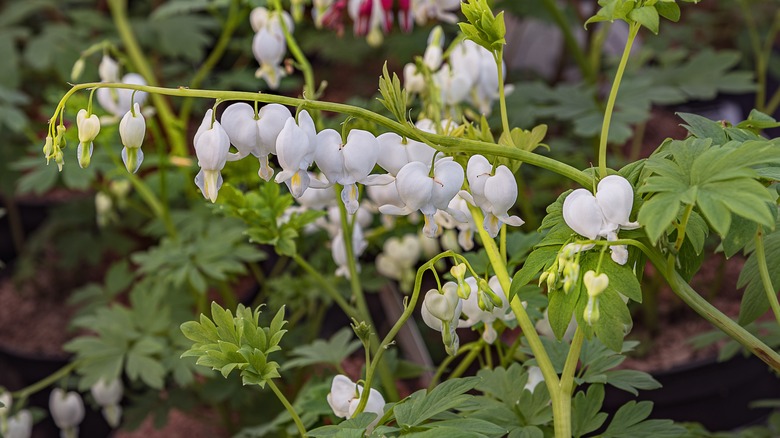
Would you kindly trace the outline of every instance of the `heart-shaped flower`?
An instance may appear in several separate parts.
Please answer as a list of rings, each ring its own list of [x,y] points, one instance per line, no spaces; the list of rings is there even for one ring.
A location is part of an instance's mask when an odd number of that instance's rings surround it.
[[[223,181],[221,171],[225,165],[231,141],[219,122],[212,118],[213,110],[209,108],[204,116],[201,124],[194,137],[194,146],[199,165],[201,169],[195,178],[195,182],[205,197],[215,203]]]
[[[273,175],[273,170],[268,163],[268,156],[276,153],[276,141],[287,120],[292,117],[288,109],[280,104],[268,104],[259,109],[256,115],[253,107],[248,104],[241,102],[230,105],[226,108],[222,115],[221,123],[228,135],[232,144],[236,147],[238,153],[228,154],[227,161],[233,161],[238,160],[251,154],[259,159],[260,167],[258,175],[268,182]]]
[[[297,121],[293,118],[288,119],[277,137],[276,144],[276,150],[279,163],[283,170],[274,177],[277,183],[285,182],[294,198],[300,197],[308,187],[311,180],[308,173],[308,169],[313,162],[317,146],[317,135],[313,120],[306,110],[299,112]]]
[[[349,419],[353,416],[359,404],[360,398],[364,389],[362,385],[357,384],[353,382],[347,377],[343,375],[336,375],[332,381],[331,390],[327,397],[327,401],[334,413],[337,417]],[[368,428],[373,428],[384,413],[385,402],[381,394],[375,389],[371,388],[364,411],[377,414],[376,418]]]
[[[491,237],[496,237],[503,223],[514,226],[521,226],[525,222],[517,216],[510,216],[507,211],[513,207],[517,200],[518,191],[516,181],[511,171],[504,165],[498,166],[492,174],[493,167],[483,155],[473,155],[469,160],[467,167],[467,175],[469,183],[470,192],[461,191],[460,196],[481,209],[484,215],[483,226]]]
[[[75,392],[66,392],[60,388],[56,388],[51,391],[49,401],[49,409],[53,419],[58,428],[64,432],[73,434],[64,436],[77,436],[78,425],[82,422],[85,414],[84,405],[81,396]]]

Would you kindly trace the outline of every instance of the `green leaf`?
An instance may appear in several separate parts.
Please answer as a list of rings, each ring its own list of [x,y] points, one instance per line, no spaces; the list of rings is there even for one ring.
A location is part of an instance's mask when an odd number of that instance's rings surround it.
[[[448,380],[440,384],[427,394],[425,389],[416,392],[408,398],[393,407],[398,424],[405,427],[411,427],[419,425],[432,417],[448,410],[456,408],[470,400],[473,396],[465,394],[478,384],[480,380],[478,377],[468,377]]]
[[[291,359],[286,362],[283,367],[284,370],[296,368],[301,368],[312,365],[322,363],[331,365],[337,367],[349,356],[361,346],[361,342],[353,337],[353,332],[348,328],[342,328],[327,341],[320,339],[316,340],[310,344],[297,347],[290,351]]]
[[[659,26],[659,13],[654,6],[644,6],[632,10],[628,15],[630,19],[638,23],[652,31],[654,34],[658,34]]]
[[[527,257],[521,269],[514,275],[509,295],[509,299],[516,295],[521,288],[526,285],[541,271],[552,265],[556,259],[559,248],[551,246],[544,246],[536,249]]]
[[[715,145],[721,145],[727,143],[728,139],[723,126],[719,123],[698,115],[689,113],[677,113],[688,125],[681,125],[693,135],[701,139],[710,138]]]
[[[650,390],[662,388],[662,385],[648,373],[635,370],[609,370],[604,373],[606,376],[606,382],[611,385],[622,390],[630,393],[634,395],[638,395],[638,390]]]
[[[601,272],[606,273],[609,279],[608,289],[612,290],[623,295],[636,302],[642,303],[642,294],[641,287],[636,275],[630,267],[616,263],[610,258],[605,257],[601,265]]]
[[[665,1],[660,1],[654,5],[659,15],[673,22],[679,21],[681,15],[679,7],[676,2],[672,1],[671,2]]]
[[[744,287],[745,291],[741,302],[738,322],[744,326],[754,321],[769,309],[769,304],[760,275],[758,267],[758,257],[755,250],[748,258],[743,267],[737,283],[738,288]],[[771,283],[775,289],[780,285],[780,230],[763,236],[766,261]]]
[[[655,244],[661,236],[677,217],[680,205],[682,195],[679,193],[662,192],[655,195],[648,200],[644,202],[639,211],[638,218],[639,223],[643,225],[650,241]]]
[[[548,295],[549,302],[547,311],[551,327],[557,339],[562,339],[572,319],[572,315],[577,307],[579,301],[587,300],[586,292],[579,281],[567,294],[563,289],[554,291]]]
[[[652,402],[644,401],[638,403],[634,401],[630,401],[624,405],[617,411],[609,425],[602,436],[606,438],[637,438],[650,437],[655,438],[678,437],[685,434],[685,428],[679,425],[675,425],[671,420],[646,420],[652,409]]]
[[[577,392],[572,401],[571,413],[572,419],[572,436],[577,438],[594,431],[601,427],[607,418],[607,414],[600,411],[604,398],[604,385],[594,384],[588,388],[587,393],[584,391]]]

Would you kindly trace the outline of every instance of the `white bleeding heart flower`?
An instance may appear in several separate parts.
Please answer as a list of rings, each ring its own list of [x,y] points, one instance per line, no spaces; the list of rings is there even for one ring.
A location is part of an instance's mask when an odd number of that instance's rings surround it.
[[[230,139],[220,123],[212,118],[213,110],[209,108],[204,116],[201,124],[194,137],[194,146],[200,170],[195,178],[195,182],[205,197],[213,202],[217,200],[218,192],[223,182],[221,171],[225,165],[230,145]]]
[[[338,267],[334,274],[350,279],[351,275],[348,261],[346,244],[342,230],[340,228],[332,240],[331,247],[332,256],[334,261]],[[352,251],[355,261],[359,258],[368,246],[368,242],[364,238],[362,227],[354,223],[352,233]],[[358,263],[356,267],[359,272],[361,267]]]
[[[0,393],[0,403],[4,404],[0,408],[0,418],[6,417],[10,411],[13,404],[13,399],[11,393],[4,391]]]
[[[430,166],[420,162],[411,162],[404,166],[399,172],[396,179],[396,186],[400,197],[404,204],[403,208],[392,205],[384,205],[379,208],[381,213],[396,215],[406,215],[418,210],[425,216],[424,234],[428,237],[435,237],[438,231],[434,216],[437,210],[444,210],[451,214],[456,220],[465,222],[467,219],[462,212],[450,208],[449,204],[458,192],[464,181],[464,173],[462,167],[450,158],[438,159],[434,165],[433,177],[430,176]]]
[[[3,436],[7,438],[30,438],[32,433],[33,421],[33,416],[29,410],[24,409],[7,419],[7,429]]]
[[[428,44],[423,56],[423,64],[432,71],[436,71],[441,66],[443,58],[443,54],[444,38],[441,26],[435,26],[430,33],[428,39]]]
[[[436,152],[436,150],[422,142],[404,138],[397,134],[392,132],[388,132],[380,135],[377,137],[379,152],[377,159],[377,164],[392,175],[397,175],[402,167],[412,161],[418,161],[427,164],[431,163]]]
[[[286,75],[282,62],[287,50],[283,27],[283,23],[291,34],[294,30],[292,17],[285,11],[270,11],[263,7],[256,7],[250,14],[250,23],[256,33],[253,39],[252,47],[253,53],[260,66],[254,75],[264,80],[272,90],[278,88],[280,79]]]
[[[221,123],[229,137],[231,142],[239,152],[228,154],[227,161],[235,161],[241,159],[251,154],[259,159],[260,167],[258,175],[267,182],[273,175],[273,170],[268,163],[268,156],[276,153],[276,141],[287,120],[293,117],[287,108],[278,104],[268,104],[259,109],[256,115],[253,107],[248,104],[242,102],[229,105],[222,114]]]
[[[617,175],[609,175],[601,180],[598,185],[595,197],[602,211],[605,221],[605,227],[611,230],[619,228],[629,230],[639,228],[638,222],[630,222],[629,217],[632,209],[634,197],[633,188],[629,182],[621,176]]]
[[[433,76],[433,81],[439,89],[441,94],[441,101],[446,105],[454,106],[464,101],[468,95],[471,84],[470,77],[466,74],[452,69],[448,64],[444,64]]]
[[[119,79],[119,65],[112,57],[107,54],[104,54],[98,67],[98,71],[99,77],[102,82],[117,82]]]
[[[147,93],[142,91],[137,91],[133,96],[134,90],[130,89],[114,88],[99,88],[96,92],[96,97],[98,102],[106,111],[110,113],[117,119],[121,117],[131,109],[131,103],[138,103],[142,107],[147,97]],[[147,85],[145,79],[140,75],[136,73],[128,73],[122,77],[121,83],[132,85]]]
[[[107,384],[102,378],[90,388],[90,392],[97,403],[101,406],[103,415],[109,425],[113,428],[117,428],[121,420],[122,410],[120,404],[123,394],[123,386],[120,380],[115,379]]]
[[[617,234],[621,229],[629,230],[639,228],[639,223],[628,221],[633,205],[633,187],[626,179],[618,175],[611,175],[604,178],[599,182],[595,196],[586,189],[578,189],[569,194],[564,201],[563,210],[563,216],[567,225],[579,234],[592,240],[604,237],[609,241],[619,240]],[[611,257],[617,263],[623,265],[627,262],[628,252],[625,245],[611,245]],[[584,245],[576,247],[579,251],[590,249],[594,245]]]
[[[79,144],[77,150],[78,161],[81,168],[86,168],[90,163],[93,150],[93,141],[99,133],[100,129],[100,121],[96,114],[88,114],[85,109],[81,109],[77,114],[76,120],[78,131]]]
[[[60,388],[54,388],[50,394],[49,403],[49,409],[54,422],[61,431],[61,437],[74,438],[78,436],[78,427],[84,418],[85,412],[83,401],[80,395],[75,392],[66,392]]]
[[[369,175],[376,164],[379,153],[377,139],[369,132],[357,129],[351,130],[347,137],[347,141],[343,144],[340,133],[331,129],[326,129],[317,134],[317,149],[315,155],[315,161],[331,185],[340,183],[343,187],[341,198],[349,214],[354,214],[359,206],[357,182],[366,185],[379,185],[388,184],[394,180],[390,175]]]
[[[460,0],[417,0],[412,2],[412,13],[418,25],[425,25],[430,20],[455,24],[458,20],[456,13],[460,8]]]
[[[308,187],[311,181],[308,170],[313,162],[317,147],[317,136],[314,122],[306,110],[299,112],[297,121],[293,118],[288,119],[277,137],[276,148],[279,163],[283,170],[274,177],[277,183],[285,182],[293,196],[299,198]]]
[[[141,149],[142,143],[145,136],[146,127],[145,118],[141,112],[139,103],[135,103],[132,109],[124,115],[119,124],[119,133],[123,148],[121,155],[126,168],[131,173],[135,173],[143,162],[144,155]]]
[[[414,63],[408,63],[404,66],[403,73],[405,90],[410,93],[421,93],[425,91],[426,87],[425,79],[422,73],[420,73]]]
[[[377,255],[376,262],[377,271],[384,276],[399,281],[402,290],[408,290],[414,281],[415,272],[414,268],[422,253],[422,243],[415,234],[406,234],[403,238],[393,237],[386,240],[383,246],[383,252]]]
[[[515,315],[510,309],[508,300],[496,276],[492,276],[488,282],[488,284],[493,293],[501,299],[502,304],[499,306],[494,306],[490,311],[481,309],[479,305],[479,293],[472,292],[463,302],[462,312],[468,318],[463,325],[471,327],[481,322],[484,324],[483,339],[490,344],[494,343],[497,337],[497,333],[493,325],[497,320],[506,321],[510,321],[515,319]],[[468,277],[465,281],[472,291],[476,292],[479,288],[475,277]]]
[[[465,74],[469,79],[469,90],[468,99],[482,114],[489,115],[492,109],[493,102],[499,97],[498,82],[498,72],[496,62],[491,52],[470,40],[464,40],[453,47],[450,57],[450,64],[453,70]],[[505,93],[511,92],[512,86],[505,86]],[[504,62],[501,67],[506,70]]]
[[[349,419],[353,416],[359,404],[360,397],[364,389],[362,385],[357,384],[353,382],[347,377],[343,375],[336,375],[332,381],[331,390],[327,397],[327,402],[337,417]],[[380,392],[371,387],[364,411],[377,414],[376,419],[370,424],[369,429],[373,429],[383,415],[384,411],[385,401]]]
[[[481,209],[484,215],[484,221],[483,226],[491,237],[497,236],[501,226],[505,223],[512,226],[520,226],[525,222],[518,217],[509,215],[508,211],[516,202],[518,193],[517,184],[513,174],[505,165],[498,166],[492,175],[492,166],[483,155],[473,155],[469,160],[467,168],[467,177],[469,182],[470,192],[461,191],[460,196]]]
[[[421,309],[421,316],[426,325],[433,329],[442,333],[442,338],[445,349],[449,355],[456,355],[459,347],[459,339],[455,330],[465,322],[460,320],[463,303],[458,294],[458,286],[453,282],[448,282],[443,285],[441,290],[431,289],[425,295]]]

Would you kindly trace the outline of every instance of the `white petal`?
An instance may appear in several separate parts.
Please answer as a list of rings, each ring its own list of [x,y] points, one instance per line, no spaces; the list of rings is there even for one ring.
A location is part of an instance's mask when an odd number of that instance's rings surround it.
[[[406,165],[400,170],[396,179],[396,185],[399,196],[406,206],[413,211],[424,207],[431,204],[431,200],[433,189],[435,183],[428,175],[428,166],[419,162],[411,162]]]
[[[260,139],[260,147],[267,153],[276,154],[276,140],[286,121],[292,117],[289,110],[284,106],[277,104],[269,104],[262,107],[258,112],[257,128]]]
[[[388,132],[377,136],[378,148],[377,164],[388,172],[393,175],[397,175],[402,167],[409,162],[405,148],[402,142],[402,137],[397,134],[392,132]]]
[[[108,383],[101,379],[89,389],[91,393],[97,403],[102,406],[113,405],[117,404],[121,401],[123,393],[123,386],[121,380],[115,379]]]
[[[50,394],[49,403],[49,409],[53,419],[58,428],[63,429],[79,426],[84,417],[85,411],[81,396],[75,392],[66,392],[59,388],[55,388]]]
[[[144,117],[141,112],[139,103],[135,103],[133,109],[135,113],[135,117],[132,111],[128,111],[121,120],[119,126],[119,132],[122,143],[125,147],[134,148],[140,148],[145,136],[146,125]]]
[[[353,129],[349,133],[343,148],[344,164],[345,173],[347,177],[345,184],[350,184],[363,179],[367,177],[376,164],[378,155],[378,143],[376,137],[367,131],[357,129]]]
[[[284,170],[289,170],[294,172],[298,170],[307,168],[305,161],[306,156],[309,152],[309,138],[306,132],[296,124],[294,119],[291,118],[286,121],[284,126],[277,138],[276,147],[279,163]]]
[[[490,211],[497,216],[506,215],[508,210],[514,206],[517,200],[518,192],[516,181],[511,171],[506,166],[502,165],[496,169],[494,176],[488,177],[484,184],[484,195],[490,206]]]
[[[340,133],[332,129],[326,129],[319,132],[316,137],[317,145],[314,159],[317,165],[331,184],[338,183],[342,184],[345,179],[344,159],[342,149],[342,141]]]
[[[446,210],[450,202],[460,190],[465,178],[463,168],[456,162],[452,161],[436,162],[434,169],[434,182],[432,192],[431,200],[435,207],[442,210]]]
[[[633,193],[633,188],[629,182],[621,176],[617,175],[609,175],[601,180],[598,185],[596,195],[596,199],[607,222],[617,225],[628,224],[634,198]]]
[[[342,418],[347,418],[350,414],[349,409],[349,405],[356,395],[356,385],[347,377],[343,375],[336,375],[333,379],[330,392],[327,396],[328,403],[336,416]]]
[[[574,231],[581,235],[590,239],[596,239],[603,227],[603,215],[595,197],[587,189],[577,189],[570,193],[564,201],[563,208],[563,218],[567,225]]]
[[[253,107],[246,103],[241,102],[230,105],[222,113],[221,124],[228,135],[232,144],[239,150],[241,156],[246,156],[250,154],[259,155],[259,134],[257,126],[254,119],[254,111]]]

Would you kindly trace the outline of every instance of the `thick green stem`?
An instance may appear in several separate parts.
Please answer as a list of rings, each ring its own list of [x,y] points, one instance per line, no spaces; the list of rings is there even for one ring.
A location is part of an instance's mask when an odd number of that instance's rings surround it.
[[[515,295],[511,300],[510,305],[525,336],[541,370],[552,400],[555,431],[556,438],[569,438],[571,429],[570,413],[567,417],[566,411],[570,412],[570,404],[563,406],[565,402],[561,400],[560,380],[535,328],[519,298]],[[484,227],[478,226],[477,228],[490,262],[502,288],[507,294],[511,289],[511,279],[496,243],[488,234]],[[484,219],[480,209],[470,205],[470,210],[476,224],[481,224]]]
[[[115,26],[131,61],[150,86],[156,86],[158,82],[140,47],[130,26],[127,14],[127,0],[109,0],[108,3]],[[160,95],[151,94],[151,97],[161,119],[172,148],[174,154],[182,156],[187,155],[187,147],[177,119],[169,103]]]
[[[301,419],[293,407],[284,395],[274,383],[270,378],[266,383],[284,406],[291,416],[299,432],[301,437],[306,437],[307,433],[306,429]]]
[[[760,276],[767,298],[776,320],[780,325],[780,303],[778,300],[777,294],[771,280],[768,269],[763,240],[763,229],[759,224],[755,239],[755,249]]]
[[[554,172],[584,186],[590,186],[593,180],[588,174],[555,159],[516,148],[510,148],[487,142],[427,133],[419,130],[410,124],[403,124],[363,108],[344,104],[303,99],[261,93],[191,89],[182,87],[175,89],[161,87],[116,83],[106,83],[94,82],[76,85],[66,93],[55,111],[55,116],[49,121],[52,126],[56,123],[56,117],[67,99],[74,93],[81,90],[101,87],[140,90],[155,94],[183,97],[195,97],[211,99],[256,101],[266,103],[278,103],[284,105],[309,109],[334,112],[368,120],[391,130],[402,136],[434,145],[437,150],[453,153],[462,152],[464,153],[506,157]]]
[[[22,389],[11,393],[12,399],[17,400],[24,399],[35,393],[39,392],[62,378],[68,375],[77,367],[78,363],[76,360],[67,364],[55,372],[33,384]]]
[[[637,22],[630,25],[628,38],[611,88],[606,107],[600,136],[599,151],[599,174],[601,178],[607,177],[607,167],[606,163],[607,147],[610,125],[618,91],[630,54],[635,39],[638,33],[640,26]]]

